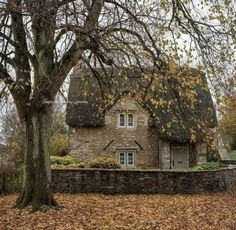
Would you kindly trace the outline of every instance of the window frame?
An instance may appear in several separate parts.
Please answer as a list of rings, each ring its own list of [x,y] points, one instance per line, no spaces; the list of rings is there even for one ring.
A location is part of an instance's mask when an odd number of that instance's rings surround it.
[[[131,167],[129,166],[134,166],[134,152],[130,151],[127,151],[126,156],[126,166]],[[129,164],[129,154],[132,154],[132,164]]]
[[[118,153],[118,160],[120,165],[122,166],[126,166],[126,153],[121,151]],[[121,160],[121,154],[124,154],[124,164],[121,164],[120,158]]]
[[[126,114],[124,113],[119,113],[118,116],[118,127],[121,128],[126,128]],[[124,126],[121,126],[121,115],[125,116],[124,117]]]
[[[131,129],[135,127],[135,118],[134,113],[132,113],[128,112],[130,113],[120,112],[118,114],[118,120],[117,118],[118,122],[118,128],[126,128]],[[129,115],[132,115],[132,126],[130,125],[129,124]],[[121,125],[121,115],[125,116],[124,117],[124,125]]]
[[[127,116],[127,128],[133,128],[134,126],[134,114],[132,113],[128,113]],[[129,125],[129,115],[132,115],[132,126]]]
[[[117,160],[119,164],[123,167],[134,167],[135,165],[135,151],[131,150],[120,150],[118,151],[117,152]],[[121,154],[124,154],[124,164],[121,164],[120,160],[121,158]],[[129,164],[129,154],[132,154],[132,164]]]

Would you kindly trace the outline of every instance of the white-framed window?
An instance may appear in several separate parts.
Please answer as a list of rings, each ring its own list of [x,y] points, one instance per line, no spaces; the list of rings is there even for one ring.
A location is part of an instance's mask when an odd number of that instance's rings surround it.
[[[133,128],[134,126],[134,114],[130,113],[126,114],[127,113],[119,113],[118,116],[118,127],[121,128]]]
[[[126,151],[119,151],[117,155],[118,163],[120,163],[121,166],[130,166],[128,167],[134,166],[134,152],[125,150]]]
[[[118,158],[119,156],[119,162],[121,166],[125,166],[126,165],[126,161],[125,154],[124,152],[119,152]]]
[[[127,127],[134,127],[134,115],[130,113],[130,114],[127,115]]]
[[[134,153],[132,152],[127,152],[127,166],[134,166]]]
[[[119,127],[125,127],[126,125],[126,117],[124,113],[120,113],[119,116]]]

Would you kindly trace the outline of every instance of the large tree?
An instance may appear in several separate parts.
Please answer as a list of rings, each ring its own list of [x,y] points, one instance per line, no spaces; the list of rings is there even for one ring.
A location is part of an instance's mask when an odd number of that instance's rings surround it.
[[[31,202],[35,211],[43,205],[56,206],[51,189],[51,175],[49,167],[48,146],[48,137],[50,122],[51,104],[69,72],[78,61],[84,62],[91,68],[98,65],[105,71],[106,66],[132,66],[136,65],[141,68],[145,65],[153,65],[160,71],[168,69],[172,71],[177,62],[181,63],[185,62],[189,64],[194,60],[196,65],[202,66],[206,63],[210,74],[216,74],[222,71],[221,63],[228,64],[234,61],[233,46],[235,39],[234,16],[235,10],[233,2],[220,0],[213,1],[171,0],[164,1],[160,0],[131,1],[127,0],[4,0],[0,2],[0,80],[3,85],[3,90],[8,89],[14,100],[20,118],[25,128],[25,161],[24,178],[22,191],[17,201],[17,207],[25,207]]]

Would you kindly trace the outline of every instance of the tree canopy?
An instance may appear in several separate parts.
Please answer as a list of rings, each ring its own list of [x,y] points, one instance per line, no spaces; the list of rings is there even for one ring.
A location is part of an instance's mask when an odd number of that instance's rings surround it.
[[[138,66],[141,70],[144,66],[153,66],[160,71],[167,71],[176,74],[176,65],[188,64],[205,71],[216,87],[225,86],[225,80],[235,83],[231,76],[235,63],[235,2],[227,0],[203,1],[183,0],[150,0],[140,1],[118,0],[40,0],[36,1],[26,0],[2,0],[0,4],[0,82],[2,90],[1,95],[9,91],[14,100],[20,118],[25,127],[25,168],[23,189],[17,203],[18,207],[24,207],[32,202],[36,210],[42,205],[55,205],[51,190],[50,171],[48,165],[48,134],[51,106],[48,102],[53,101],[68,74],[78,62],[83,62],[90,68],[98,66],[106,72],[106,67]],[[96,76],[101,81],[105,80],[100,76]]]
[[[221,110],[221,115],[219,123],[220,127],[220,131],[223,136],[223,140],[224,138],[226,142],[226,144],[234,145],[233,146],[235,149],[236,137],[236,95],[234,94],[224,98],[224,103],[225,104],[221,105],[220,112]]]

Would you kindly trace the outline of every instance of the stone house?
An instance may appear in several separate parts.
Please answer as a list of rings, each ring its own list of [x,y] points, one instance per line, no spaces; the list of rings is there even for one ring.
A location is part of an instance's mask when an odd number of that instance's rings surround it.
[[[97,69],[93,70],[76,68],[71,76],[69,90],[66,122],[69,126],[69,154],[74,156],[83,161],[88,161],[102,155],[112,155],[125,168],[147,168],[172,169],[187,168],[198,162],[206,162],[207,148],[207,137],[209,130],[216,126],[216,115],[206,79],[203,73],[193,69],[181,68],[175,73],[167,72],[159,73],[153,68],[148,68],[144,70],[134,69],[107,69],[105,73]]]

